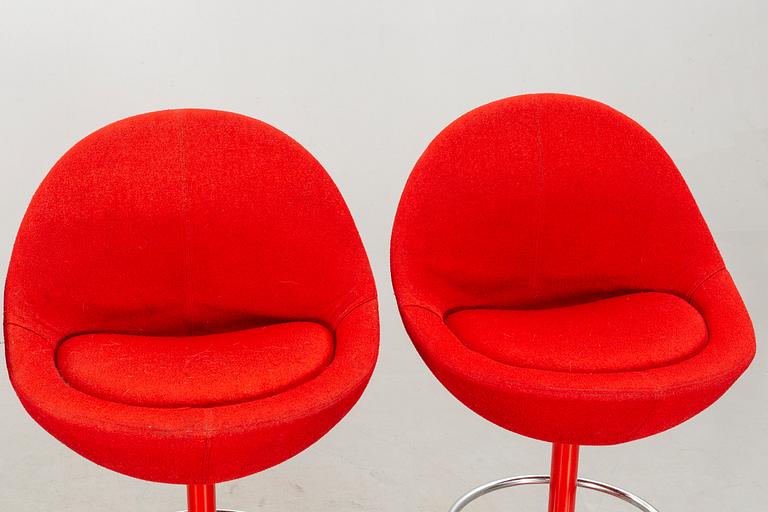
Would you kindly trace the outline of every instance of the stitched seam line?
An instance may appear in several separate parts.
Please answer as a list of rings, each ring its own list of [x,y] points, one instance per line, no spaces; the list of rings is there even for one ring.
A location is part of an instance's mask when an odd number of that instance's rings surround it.
[[[39,319],[34,315],[12,313],[8,311],[4,311],[5,323],[15,325],[31,331],[47,339],[55,339],[60,331],[61,330],[54,327]],[[30,327],[30,325],[35,325],[36,327]],[[47,332],[46,335],[43,331]]]
[[[698,283],[694,285],[690,292],[686,296],[686,300],[690,302],[690,301],[701,286],[709,280],[717,275],[722,272],[726,270],[727,267],[723,266],[712,272],[699,281]]]
[[[178,132],[178,157],[181,176],[181,201],[180,208],[181,226],[183,241],[183,291],[182,320],[188,331],[192,323],[192,280],[191,269],[190,232],[188,219],[189,209],[189,180],[185,149],[185,137],[182,119],[182,112],[177,111],[175,116]]]
[[[200,472],[203,476],[204,481],[208,482],[208,476],[210,472],[210,462],[212,455],[213,434],[214,434],[212,426],[212,413],[210,409],[206,409],[204,412],[204,439],[203,454],[201,462],[201,470]]]
[[[436,311],[432,308],[426,305],[415,303],[406,303],[401,305],[401,307],[406,308],[410,307],[422,309],[427,311],[433,314],[442,320],[443,319],[441,315]]]
[[[374,294],[374,296],[365,298],[353,304],[342,313],[339,317],[334,323],[333,328],[333,332],[335,336],[337,330],[339,325],[352,313],[359,308],[369,303],[377,300],[377,298]]]
[[[544,219],[544,205],[545,201],[544,188],[544,152],[543,137],[541,129],[541,119],[539,106],[537,102],[535,110],[536,144],[536,167],[538,183],[537,190],[538,194],[537,203],[537,228],[535,231],[532,252],[533,258],[530,284],[533,296],[538,299],[540,294],[539,285],[540,278],[539,273],[539,258]]]
[[[10,320],[6,320],[4,325],[11,325],[25,330],[45,340],[50,340],[51,338],[39,332],[34,329],[20,323]]]

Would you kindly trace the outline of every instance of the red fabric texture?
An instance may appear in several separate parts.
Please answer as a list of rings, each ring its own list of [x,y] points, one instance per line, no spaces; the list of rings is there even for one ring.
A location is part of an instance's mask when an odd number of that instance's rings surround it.
[[[213,483],[244,476],[278,464],[315,442],[347,413],[364,389],[374,367],[378,348],[378,316],[375,287],[365,252],[343,198],[318,162],[293,139],[265,123],[237,114],[204,110],[175,110],[135,116],[107,126],[75,145],[53,168],[35,194],[20,227],[9,268],[5,294],[6,355],[11,380],[26,410],[49,432],[76,451],[103,466],[138,478],[169,483]]]
[[[446,324],[468,348],[508,365],[548,370],[574,372],[609,372],[642,370],[675,363],[693,355],[707,344],[707,333],[703,318],[689,303],[674,295],[658,293],[634,293],[591,302],[562,307],[525,310],[473,309],[459,311],[446,316]]]
[[[57,351],[57,366],[64,379],[76,389],[115,402],[159,407],[212,406],[251,400],[273,395],[311,379],[326,367],[333,355],[333,335],[322,325],[309,322],[288,322],[253,329],[206,335],[170,337],[103,333],[74,336],[61,343]]]
[[[663,431],[695,415],[716,400],[750,364],[756,347],[750,319],[696,204],[672,160],[654,138],[630,118],[601,103],[569,95],[537,94],[509,98],[480,107],[457,119],[435,138],[416,164],[400,200],[392,236],[391,263],[393,285],[405,326],[424,360],[449,391],[474,411],[506,429],[551,442],[592,445],[621,443]]]

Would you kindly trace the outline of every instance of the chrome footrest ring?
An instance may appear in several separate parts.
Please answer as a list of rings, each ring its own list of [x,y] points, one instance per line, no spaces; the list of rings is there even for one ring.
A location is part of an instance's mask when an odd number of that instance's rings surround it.
[[[448,512],[459,512],[471,502],[480,497],[491,492],[506,488],[527,485],[548,484],[551,478],[546,475],[527,475],[501,479],[484,484],[470,491],[457,500]],[[592,480],[579,478],[576,486],[596,491],[618,498],[632,505],[643,512],[660,512],[656,508],[643,499],[624,490],[608,484]]]

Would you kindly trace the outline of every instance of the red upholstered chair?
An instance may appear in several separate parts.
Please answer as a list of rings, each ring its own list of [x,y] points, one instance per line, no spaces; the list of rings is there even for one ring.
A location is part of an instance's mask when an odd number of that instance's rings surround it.
[[[473,411],[506,429],[554,444],[550,490],[550,512],[572,512],[575,493],[578,446],[623,443],[664,431],[694,416],[721,396],[748,366],[756,349],[749,316],[697,207],[674,163],[652,136],[625,115],[594,101],[567,95],[539,94],[503,99],[467,113],[440,133],[421,156],[405,187],[395,220],[391,249],[392,279],[403,321],[422,358],[445,387]],[[456,512],[477,496],[501,487],[550,481],[547,475],[494,481],[469,493],[453,507]],[[578,484],[622,497],[644,510],[654,510],[649,504],[614,487],[581,479]]]
[[[110,125],[81,140],[55,165],[33,198],[19,230],[7,278],[4,325],[10,378],[25,408],[40,425],[70,448],[98,464],[127,475],[153,481],[188,485],[190,511],[214,511],[214,484],[258,472],[292,457],[319,439],[343,417],[360,396],[373,370],[378,348],[378,320],[375,288],[366,255],[345,202],[319,163],[293,139],[269,125],[241,115],[207,110],[174,110],[135,116]]]

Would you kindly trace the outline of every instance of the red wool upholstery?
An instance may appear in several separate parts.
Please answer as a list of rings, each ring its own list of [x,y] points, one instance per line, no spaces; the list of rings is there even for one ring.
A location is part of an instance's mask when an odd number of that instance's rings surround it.
[[[319,163],[295,141],[269,125],[237,114],[202,110],[176,110],[135,116],[105,127],[78,143],[55,165],[34,196],[19,230],[6,283],[5,338],[10,378],[24,406],[45,429],[74,450],[101,465],[135,477],[161,482],[209,484],[244,476],[280,463],[316,441],[342,418],[360,396],[373,370],[378,349],[378,319],[375,289],[367,257],[343,199]]]
[[[290,322],[253,329],[206,335],[171,337],[103,333],[74,336],[61,343],[57,352],[57,366],[64,379],[72,386],[86,393],[116,402],[159,407],[212,406],[246,401],[273,395],[313,378],[327,366],[333,355],[333,334],[323,326],[308,322]]]
[[[613,444],[641,438],[669,428],[693,416],[715,401],[749,365],[755,350],[754,334],[748,314],[692,197],[671,159],[649,133],[621,113],[594,101],[567,95],[539,94],[509,98],[478,108],[459,118],[436,137],[416,164],[402,195],[392,236],[391,257],[393,283],[403,321],[421,356],[444,385],[471,409],[508,430],[551,442],[574,444]]]
[[[555,308],[514,310],[482,309],[461,310],[446,317],[446,324],[468,348],[508,365],[559,371],[592,373],[642,370],[671,364],[691,356],[704,347],[707,341],[706,327],[703,318],[690,304],[674,295],[658,293],[633,293],[591,302]]]

